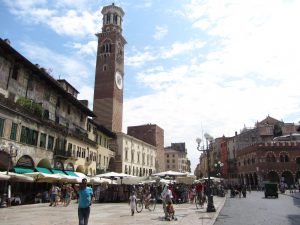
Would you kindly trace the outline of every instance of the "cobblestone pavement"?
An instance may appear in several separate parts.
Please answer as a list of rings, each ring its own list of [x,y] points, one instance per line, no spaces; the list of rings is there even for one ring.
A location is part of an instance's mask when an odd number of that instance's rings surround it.
[[[140,225],[143,224],[157,224],[155,225],[164,224],[170,224],[168,223],[187,225],[195,224],[200,225],[213,225],[220,211],[224,205],[226,198],[214,197],[214,204],[217,212],[207,214],[205,205],[203,209],[197,209],[195,204],[182,204],[174,205],[175,213],[178,220],[176,221],[164,221],[163,214],[162,204],[157,204],[155,211],[150,212],[150,211],[144,209],[141,213],[136,213],[132,217],[130,213],[129,205],[125,203],[110,203],[94,204],[92,207],[90,216],[89,225],[93,225],[136,224]],[[78,224],[77,211],[77,204],[73,202],[67,207],[60,205],[56,207],[49,207],[48,204],[37,204],[31,205],[15,206],[8,208],[4,208],[0,209],[1,225],[69,225]]]

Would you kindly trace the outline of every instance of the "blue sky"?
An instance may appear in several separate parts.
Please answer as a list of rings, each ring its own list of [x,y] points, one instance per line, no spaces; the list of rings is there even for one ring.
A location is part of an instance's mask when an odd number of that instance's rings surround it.
[[[123,132],[129,126],[151,123],[159,125],[165,131],[165,147],[172,142],[187,142],[188,155],[194,169],[199,157],[194,140],[204,132],[208,132],[214,137],[233,136],[235,131],[240,131],[244,126],[253,127],[256,121],[260,121],[268,115],[286,122],[300,122],[300,93],[299,89],[300,73],[300,33],[299,29],[300,13],[300,1],[286,0],[222,0],[142,0],[136,1],[125,0],[113,2],[125,11],[123,22],[123,35],[128,42],[125,49],[124,114]],[[13,47],[31,61],[49,69],[53,77],[66,79],[80,91],[79,99],[88,99],[92,107],[97,41],[95,34],[101,31],[102,23],[101,7],[111,4],[113,1],[71,0],[0,0],[0,37],[10,39]]]

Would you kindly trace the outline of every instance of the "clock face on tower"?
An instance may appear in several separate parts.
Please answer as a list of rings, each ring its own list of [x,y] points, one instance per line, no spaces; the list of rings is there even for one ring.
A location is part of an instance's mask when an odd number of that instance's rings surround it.
[[[123,80],[120,72],[118,70],[115,75],[115,79],[116,85],[118,89],[122,90],[123,86]]]

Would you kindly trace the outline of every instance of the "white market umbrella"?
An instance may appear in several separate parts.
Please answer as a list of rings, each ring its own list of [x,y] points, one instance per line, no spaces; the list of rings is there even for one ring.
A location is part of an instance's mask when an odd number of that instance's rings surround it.
[[[111,183],[113,183],[113,179],[116,178],[120,178],[121,182],[120,181],[121,185],[123,182],[123,178],[127,177],[131,177],[133,176],[124,173],[108,172],[109,173],[99,174],[95,176],[98,177],[103,178],[107,178],[111,179]]]
[[[133,176],[124,173],[108,172],[109,173],[99,174],[95,176],[98,177],[111,178],[124,177],[131,177]]]
[[[127,177],[123,177],[121,180],[121,178],[116,181],[118,182],[116,183],[121,184],[136,185],[147,179],[146,177],[138,177],[134,176],[131,176]]]
[[[15,182],[34,182],[34,179],[32,177],[24,176],[26,175],[10,172],[7,174],[10,176],[9,180]]]
[[[98,184],[107,183],[111,183],[111,180],[106,178],[102,178],[94,176],[95,177],[90,177],[90,183],[93,184]]]
[[[39,172],[34,172],[30,173],[27,173],[23,175],[30,177],[35,180],[34,181],[42,183],[49,183],[56,182],[61,180],[61,177],[56,174],[50,174]]]
[[[88,184],[90,182],[90,178],[84,174],[79,172],[73,172],[79,177],[79,181],[81,181],[78,183],[81,183],[83,178],[87,179]]]
[[[9,180],[10,178],[10,176],[5,174],[7,173],[6,172],[4,173],[0,173],[0,180]]]
[[[161,177],[168,176],[187,176],[187,174],[185,173],[183,173],[175,171],[169,170],[170,171],[166,171],[158,173],[152,174],[152,176],[157,176]]]
[[[82,179],[79,177],[77,177],[69,175],[59,174],[54,174],[60,177],[60,181],[62,182],[71,183],[81,183]]]

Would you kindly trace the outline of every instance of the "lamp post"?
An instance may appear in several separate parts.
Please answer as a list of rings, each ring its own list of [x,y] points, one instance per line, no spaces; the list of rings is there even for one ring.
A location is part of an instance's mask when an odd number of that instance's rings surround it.
[[[208,180],[207,195],[208,199],[207,208],[207,212],[216,212],[216,211],[215,207],[213,203],[213,199],[211,187],[210,170],[210,148],[208,142],[211,142],[213,139],[214,138],[207,133],[205,133],[204,136],[206,140],[206,149],[204,149],[204,145],[202,146],[202,150],[200,145],[202,140],[200,139],[202,138],[197,138],[196,141],[198,145],[197,148],[198,151],[206,152],[207,154],[207,170]]]
[[[8,153],[8,159],[6,171],[6,174],[9,175],[9,172],[11,165],[12,158],[17,157],[18,153],[18,148],[15,144],[11,143],[9,143],[9,150],[7,146],[1,144],[0,146],[0,150]],[[0,205],[0,207],[8,207],[10,203],[11,191],[11,186],[7,180],[6,182],[5,189],[3,193]]]
[[[216,164],[214,165],[216,169],[216,173],[217,177],[219,177],[220,179],[222,172],[221,174],[221,170],[224,164],[220,161],[216,162],[218,163],[214,163]]]

